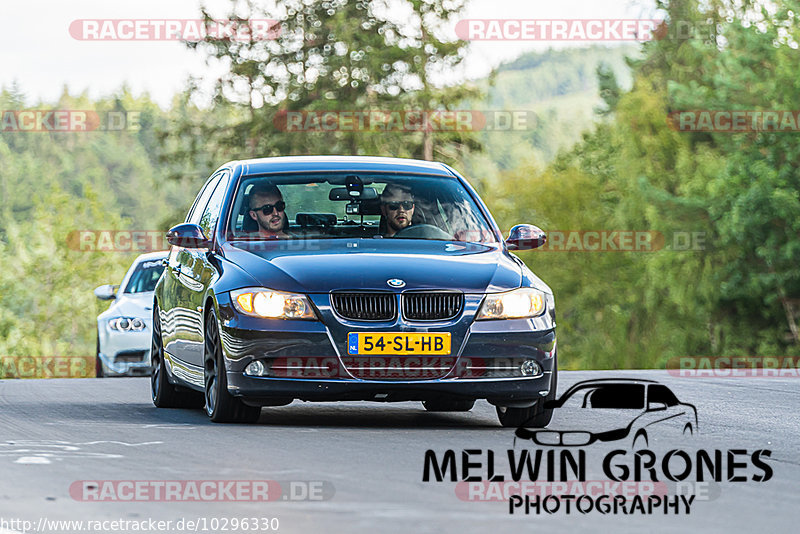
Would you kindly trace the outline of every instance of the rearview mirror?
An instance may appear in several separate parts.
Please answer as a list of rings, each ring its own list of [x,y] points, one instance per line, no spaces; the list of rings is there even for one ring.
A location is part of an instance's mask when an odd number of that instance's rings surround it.
[[[98,299],[103,300],[112,300],[116,298],[116,293],[118,286],[109,284],[105,284],[107,285],[102,285],[94,289],[94,294]]]
[[[171,228],[166,234],[167,241],[171,245],[186,248],[208,248],[210,243],[200,226],[192,223],[184,223]]]
[[[334,201],[342,201],[359,200],[363,201],[368,200],[374,200],[378,198],[377,190],[373,187],[363,187],[363,190],[358,191],[359,195],[352,195],[350,190],[346,187],[333,187],[329,193],[329,200]]]
[[[529,250],[537,248],[545,244],[546,240],[546,236],[545,232],[536,226],[525,224],[520,224],[513,227],[510,232],[508,237],[505,242],[509,250]]]

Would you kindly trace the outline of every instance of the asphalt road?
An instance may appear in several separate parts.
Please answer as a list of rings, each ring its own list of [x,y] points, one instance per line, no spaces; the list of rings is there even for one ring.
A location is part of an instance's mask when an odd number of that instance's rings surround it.
[[[706,485],[686,516],[657,510],[652,514],[553,513],[509,514],[509,501],[479,502],[460,499],[454,482],[422,482],[425,451],[432,448],[440,459],[447,450],[477,449],[494,451],[499,472],[508,473],[507,449],[535,451],[536,445],[515,442],[512,429],[500,428],[492,406],[480,401],[470,413],[426,413],[419,403],[295,403],[285,407],[264,409],[256,426],[210,424],[201,410],[157,410],[149,400],[149,379],[0,380],[0,532],[40,529],[52,533],[78,530],[46,528],[46,521],[151,520],[173,521],[170,528],[149,531],[186,532],[186,520],[198,521],[197,531],[233,531],[233,518],[278,518],[278,532],[381,532],[537,532],[552,529],[575,531],[669,531],[677,528],[708,532],[795,532],[800,521],[800,456],[799,439],[800,378],[677,378],[658,371],[622,372],[561,372],[559,392],[578,380],[603,377],[638,377],[658,380],[669,386],[681,400],[697,406],[701,434],[691,439],[651,438],[650,449],[660,456],[670,449],[720,449],[771,450],[767,462],[773,473],[770,481],[723,482]],[[275,480],[302,498],[307,480],[316,500],[285,500],[270,487],[270,502],[84,502],[85,481]],[[602,469],[603,447],[594,445],[587,449],[586,480],[608,480]],[[130,522],[125,530],[106,522],[105,532],[133,531]],[[629,450],[625,458],[632,458],[629,442],[614,447]],[[745,475],[759,472],[750,465]],[[176,525],[183,518],[183,531]]]

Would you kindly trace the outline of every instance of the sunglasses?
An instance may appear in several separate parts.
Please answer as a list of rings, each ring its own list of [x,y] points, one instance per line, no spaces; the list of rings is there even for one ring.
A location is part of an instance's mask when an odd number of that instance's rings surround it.
[[[384,204],[389,210],[394,211],[398,211],[402,205],[403,210],[407,211],[411,210],[414,206],[414,201],[401,201],[399,202],[385,202]]]
[[[257,211],[255,212],[261,211],[265,216],[269,215],[273,212],[273,208],[279,212],[283,212],[286,206],[285,202],[281,200],[273,204],[264,204],[263,206],[256,208],[252,208],[251,211]]]

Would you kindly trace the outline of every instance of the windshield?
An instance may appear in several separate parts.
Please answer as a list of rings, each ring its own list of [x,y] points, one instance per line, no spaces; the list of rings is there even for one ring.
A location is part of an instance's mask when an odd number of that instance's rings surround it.
[[[244,177],[238,189],[231,214],[229,239],[279,239],[392,238],[497,243],[491,227],[463,185],[456,178],[390,174],[316,173],[315,174]]]
[[[164,268],[160,259],[158,260],[146,261],[139,263],[136,267],[134,272],[131,276],[125,288],[124,293],[135,293],[150,292],[154,291],[156,284],[162,273]]]

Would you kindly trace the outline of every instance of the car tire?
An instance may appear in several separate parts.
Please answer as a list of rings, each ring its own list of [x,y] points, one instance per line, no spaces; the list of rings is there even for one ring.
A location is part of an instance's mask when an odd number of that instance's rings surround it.
[[[229,394],[227,386],[227,377],[225,369],[219,329],[215,312],[212,308],[207,317],[205,332],[204,353],[205,410],[211,421],[219,423],[254,423],[259,419],[261,407],[246,405],[239,399]]]
[[[538,400],[534,406],[523,408],[516,408],[496,406],[497,416],[502,426],[507,427],[518,427],[523,426],[535,428],[544,428],[551,422],[553,414],[553,408],[545,408],[544,406],[547,402],[554,401],[556,396],[558,381],[558,372],[557,357],[554,357],[550,388],[548,394],[542,399]]]
[[[98,331],[96,346],[96,378],[103,378],[104,376],[103,365],[102,361],[100,357],[100,346],[99,333]]]
[[[436,399],[434,400],[426,400],[422,402],[423,405],[426,410],[432,412],[465,412],[469,411],[474,407],[475,401],[474,399]]]
[[[167,374],[161,332],[160,318],[158,305],[154,305],[154,314],[152,326],[151,357],[151,397],[154,405],[159,408],[198,408],[202,406],[203,396],[200,392],[183,389],[179,389],[174,385],[170,383]]]

